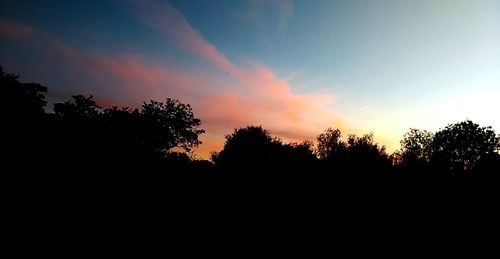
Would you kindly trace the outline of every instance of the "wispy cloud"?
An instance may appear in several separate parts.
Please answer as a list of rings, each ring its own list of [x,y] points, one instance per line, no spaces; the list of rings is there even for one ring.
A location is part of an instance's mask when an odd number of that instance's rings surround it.
[[[221,72],[216,75],[203,73],[161,65],[153,60],[144,60],[139,54],[123,53],[117,55],[107,54],[87,54],[72,48],[54,36],[29,27],[14,23],[0,22],[0,36],[31,43],[35,48],[51,57],[56,57],[71,65],[74,69],[85,74],[95,82],[95,95],[107,105],[118,104],[138,104],[142,101],[150,99],[163,99],[168,96],[192,104],[196,115],[200,117],[207,134],[202,138],[207,142],[201,146],[202,156],[206,157],[210,148],[219,148],[222,144],[224,134],[231,132],[235,128],[250,125],[261,125],[280,137],[296,141],[314,138],[320,131],[329,126],[341,127],[341,118],[330,109],[333,98],[326,94],[298,94],[292,93],[288,82],[276,76],[274,72],[264,65],[254,62],[243,67],[235,65],[229,60],[214,46],[205,40],[200,33],[193,28],[182,14],[167,3],[156,1],[134,1],[134,9],[141,21],[197,57],[204,59]]]
[[[134,10],[141,20],[148,25],[169,37],[177,40],[179,44],[187,50],[208,60],[221,69],[233,73],[236,71],[236,67],[232,64],[212,45],[205,40],[198,31],[193,28],[182,14],[168,3],[154,0],[148,1],[133,1],[134,6]]]
[[[21,40],[32,39],[35,33],[36,33],[34,29],[30,27],[21,25],[16,23],[5,21],[0,21],[0,32],[2,36],[18,40]]]
[[[131,106],[137,106],[141,101],[153,98],[157,99],[172,96],[179,98],[194,96],[203,91],[202,86],[215,87],[215,85],[211,85],[212,80],[201,74],[163,66],[144,61],[140,55],[127,53],[113,56],[99,53],[95,54],[85,53],[69,46],[57,37],[39,30],[13,22],[0,21],[0,36],[12,40],[27,44],[53,63],[58,63],[66,65],[84,76],[82,77],[91,80],[93,84],[85,84],[85,87],[91,87],[90,91],[104,100],[110,105],[114,99],[117,104],[127,104]],[[65,91],[74,94],[82,90],[77,84],[67,87],[74,87]],[[58,74],[55,66],[49,73]],[[184,101],[195,101],[192,98]]]
[[[326,108],[332,101],[331,97],[325,94],[297,95],[291,92],[289,84],[275,75],[272,70],[261,64],[255,63],[247,67],[238,67],[230,61],[214,46],[205,40],[189,23],[182,14],[167,3],[156,1],[139,1],[135,7],[141,20],[167,37],[176,41],[181,47],[203,58],[232,77],[234,86],[226,88],[222,91],[208,96],[200,102],[202,116],[206,118],[206,124],[216,131],[227,131],[227,129],[250,124],[261,124],[274,130],[283,132],[288,137],[300,135],[302,138],[311,136],[314,127],[324,127],[334,122],[339,123],[339,117],[332,111]],[[272,4],[281,10],[283,23],[291,16],[291,1],[271,1]]]
[[[19,42],[25,42],[29,44],[48,55],[50,55],[58,58],[62,58],[76,64],[86,62],[85,58],[81,56],[72,48],[68,46],[56,37],[38,30],[34,28],[13,22],[7,21],[0,21],[0,35],[3,37],[15,40]]]

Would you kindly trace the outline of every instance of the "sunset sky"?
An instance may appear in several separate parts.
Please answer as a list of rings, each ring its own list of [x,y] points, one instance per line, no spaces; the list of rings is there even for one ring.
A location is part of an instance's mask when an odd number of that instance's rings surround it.
[[[197,153],[201,157],[221,148],[225,135],[235,128],[250,125],[261,125],[275,135],[290,141],[312,140],[327,127],[340,128],[345,134],[374,132],[376,141],[387,146],[390,153],[398,148],[401,137],[411,127],[435,131],[451,123],[469,119],[500,132],[500,0],[418,0],[371,1],[295,0],[218,0],[144,1],[122,0],[78,1],[0,1],[0,64],[6,72],[20,73],[22,82],[39,82],[49,87],[48,99],[51,103],[64,101],[74,94],[93,94],[100,105],[107,108],[112,105],[138,107],[144,101],[172,97],[192,105],[195,115],[200,118],[206,132]]]

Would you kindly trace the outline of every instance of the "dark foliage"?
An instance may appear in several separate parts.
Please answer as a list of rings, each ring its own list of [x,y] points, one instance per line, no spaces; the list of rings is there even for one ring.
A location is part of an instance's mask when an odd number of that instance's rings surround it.
[[[305,172],[302,170],[312,170],[317,159],[313,151],[313,145],[310,141],[305,141],[301,143],[284,143],[281,139],[271,136],[269,132],[260,126],[247,126],[249,127],[236,129],[233,133],[226,136],[226,140],[223,149],[217,153],[212,153],[212,160],[221,171],[232,174],[245,173],[249,172],[253,175],[264,175],[267,177],[274,177],[278,175],[285,174],[291,175]]]
[[[432,162],[444,167],[447,170],[458,173],[463,172],[467,173],[473,171],[481,157],[489,154],[493,154],[500,149],[500,139],[490,127],[481,127],[469,120],[449,125],[436,133],[432,143]]]
[[[140,112],[142,125],[148,130],[142,132],[145,145],[156,150],[169,150],[174,147],[181,147],[187,151],[191,151],[191,148],[196,147],[201,143],[198,139],[198,135],[203,134],[204,130],[198,128],[202,122],[199,119],[194,117],[191,106],[184,104],[177,100],[167,98],[165,102],[150,101],[150,103],[144,103]]]
[[[341,130],[329,128],[320,134],[317,139],[318,145],[317,154],[325,163],[330,165],[331,169],[341,173],[354,175],[358,174],[365,175],[375,175],[386,174],[390,168],[390,160],[385,151],[385,147],[373,142],[373,133],[368,134],[358,137],[355,135],[349,135],[346,141],[342,140]]]
[[[212,161],[192,159],[187,153],[200,144],[199,136],[205,132],[200,128],[201,122],[193,113],[191,106],[169,98],[164,102],[150,101],[138,109],[113,107],[103,110],[91,96],[74,95],[70,101],[54,104],[52,114],[45,111],[47,87],[34,83],[19,83],[17,75],[0,72],[2,88],[6,96],[2,111],[6,122],[3,140],[7,167],[15,168],[4,173],[17,183],[50,186],[120,187],[146,189],[155,186],[161,189],[178,187],[178,183],[184,182],[205,190],[213,190],[222,185],[228,187],[235,183],[251,186],[268,185],[292,190],[324,190],[348,188],[340,183],[348,182],[364,188],[377,189],[392,182],[407,179],[416,183],[424,179],[428,182],[436,182],[444,177],[466,179],[496,179],[500,168],[500,139],[490,127],[482,127],[470,121],[452,124],[434,134],[423,130],[411,129],[401,139],[401,150],[390,156],[386,152],[385,147],[375,143],[372,133],[361,136],[349,135],[344,139],[340,130],[329,128],[317,136],[316,147],[313,142],[287,143],[271,134],[259,125],[236,129],[227,135],[223,150],[212,154]]]
[[[341,130],[329,128],[325,130],[325,132],[320,134],[317,138],[317,153],[319,158],[323,160],[333,160],[341,154],[344,154],[346,151],[346,145],[341,139]]]
[[[451,124],[434,134],[424,130],[412,129],[405,134],[401,143],[401,150],[396,153],[399,159],[399,165],[403,166],[406,170],[414,172],[431,172],[435,174],[452,175],[484,175],[486,171],[490,171],[490,168],[495,168],[495,158],[498,154],[500,147],[500,139],[490,127],[481,127],[469,120]]]
[[[429,162],[431,157],[432,151],[432,143],[434,136],[433,134],[425,130],[414,129],[410,129],[403,137],[404,138],[400,141],[401,145],[401,153],[402,163],[408,166],[418,166]]]
[[[43,116],[46,103],[44,93],[48,92],[46,87],[36,83],[21,83],[17,80],[19,75],[4,73],[2,67],[0,67],[0,82],[4,96],[8,96],[2,102],[2,111],[9,120],[23,121],[36,120]]]

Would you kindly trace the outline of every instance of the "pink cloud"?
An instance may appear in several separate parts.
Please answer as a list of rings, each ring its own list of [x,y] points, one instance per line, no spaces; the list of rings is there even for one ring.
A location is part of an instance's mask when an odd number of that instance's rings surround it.
[[[273,133],[290,140],[299,141],[307,138],[312,140],[318,132],[329,126],[342,124],[339,117],[335,112],[327,108],[332,102],[331,96],[318,94],[298,95],[292,93],[287,83],[275,77],[270,70],[260,72],[256,71],[250,73],[255,77],[244,87],[207,96],[199,105],[199,115],[206,119],[207,129],[219,132],[252,124],[262,125]]]
[[[294,94],[286,80],[281,79],[270,69],[263,65],[256,63],[243,67],[237,66],[230,61],[212,45],[205,40],[189,23],[184,16],[168,4],[155,1],[142,2],[137,3],[141,19],[148,25],[162,33],[196,56],[204,59],[223,72],[216,75],[197,72],[161,65],[150,60],[146,61],[138,55],[124,54],[112,56],[108,55],[83,53],[74,49],[55,37],[32,28],[13,23],[0,22],[0,36],[16,40],[27,41],[51,57],[57,57],[94,80],[97,84],[92,90],[104,107],[119,104],[135,108],[143,101],[151,99],[161,100],[167,97],[177,98],[184,102],[192,104],[196,115],[202,119],[202,126],[207,130],[207,134],[201,138],[206,143],[199,147],[199,154],[206,159],[211,148],[221,148],[223,141],[223,135],[231,132],[235,128],[251,125],[261,125],[280,137],[294,141],[312,139],[328,126],[341,127],[340,117],[330,108],[333,97],[325,94]],[[220,78],[228,72],[228,76]]]
[[[196,97],[203,93],[203,86],[214,88],[209,77],[200,73],[193,73],[173,68],[169,68],[149,62],[143,61],[140,55],[126,54],[114,56],[84,53],[73,48],[54,36],[30,27],[11,22],[0,21],[0,36],[26,44],[37,50],[53,63],[62,63],[70,65],[78,73],[97,80],[97,87],[90,84],[84,87],[94,87],[93,94],[108,93],[107,100],[116,99],[116,103],[127,104],[131,106],[138,106],[141,102],[152,98],[159,99],[172,96],[187,101],[195,101],[190,96]],[[73,89],[72,95],[83,89]],[[54,69],[48,69],[52,73],[58,73]],[[101,98],[107,98],[103,94]]]
[[[284,136],[296,140],[300,138],[313,138],[316,133],[335,123],[340,123],[339,116],[326,107],[333,101],[330,96],[318,94],[302,95],[293,94],[288,83],[278,78],[271,69],[259,64],[254,64],[248,68],[239,67],[230,62],[217,48],[206,41],[189,23],[182,14],[167,3],[156,1],[139,1],[137,10],[143,22],[162,33],[167,37],[176,41],[183,48],[205,59],[218,68],[229,73],[237,85],[226,87],[223,91],[211,94],[199,102],[199,113],[209,130],[220,132],[250,124],[261,124],[271,130],[282,132]],[[282,19],[284,23],[291,16],[292,6],[290,1],[279,0],[281,1],[272,1],[273,6],[283,11]]]
[[[0,21],[0,35],[1,35],[5,37],[20,40],[32,39],[35,33],[35,32],[31,27],[25,26],[10,22],[4,21]]]
[[[99,106],[103,108],[110,108],[115,106],[118,107],[129,107],[129,105],[125,103],[122,103],[118,101],[115,99],[110,98],[98,95],[96,96],[94,96],[94,100],[98,103]]]
[[[119,82],[119,86],[115,86],[115,90],[123,93],[125,98],[138,102],[151,99],[162,99],[168,96],[179,98],[185,101],[193,101],[194,93],[201,91],[200,86],[202,86],[201,82],[207,82],[207,79],[202,75],[171,68],[167,68],[163,66],[154,64],[147,64],[138,57],[134,56],[111,57],[101,55],[93,58],[100,72],[94,74],[103,81],[110,77],[114,78],[113,83]]]
[[[195,30],[181,13],[175,9],[168,3],[155,0],[149,1],[134,1],[137,7],[136,10],[142,21],[153,28],[178,41],[180,45],[189,51],[208,60],[221,69],[231,73],[235,73],[237,68],[230,62],[212,45],[205,40],[198,31]]]
[[[51,35],[35,29],[31,27],[12,22],[4,21],[0,21],[0,35],[3,37],[15,40],[21,42],[29,43],[39,50],[43,51],[45,54],[62,58],[75,64],[82,63],[84,62],[84,58],[76,52],[77,51],[65,44],[57,38]]]

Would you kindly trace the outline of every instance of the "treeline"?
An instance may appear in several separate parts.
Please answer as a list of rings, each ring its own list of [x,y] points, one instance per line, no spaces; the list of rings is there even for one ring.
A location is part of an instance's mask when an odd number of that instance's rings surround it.
[[[2,89],[4,94],[2,112],[5,118],[3,144],[7,168],[5,174],[19,183],[77,184],[90,186],[116,184],[171,184],[177,179],[191,179],[196,182],[208,179],[256,179],[260,182],[288,179],[318,181],[353,178],[362,179],[379,179],[457,177],[479,177],[496,178],[500,171],[500,137],[489,127],[482,127],[468,120],[449,125],[435,133],[411,128],[403,137],[400,150],[389,155],[384,147],[374,142],[373,133],[361,136],[351,135],[343,137],[339,129],[329,128],[317,136],[316,142],[286,143],[258,125],[237,129],[227,135],[223,150],[212,153],[211,161],[195,159],[187,153],[200,144],[199,136],[204,133],[200,119],[196,118],[190,105],[168,98],[163,102],[152,101],[146,102],[138,109],[113,107],[101,108],[91,96],[74,95],[70,101],[53,104],[53,112],[46,112],[45,94],[48,88],[39,84],[19,82],[17,75],[5,73],[0,68]]]

